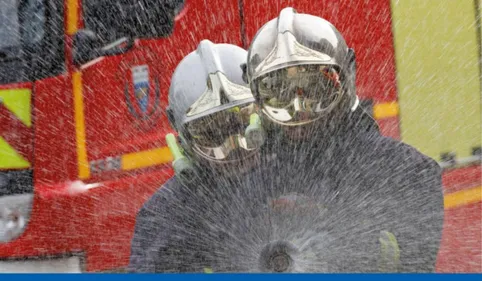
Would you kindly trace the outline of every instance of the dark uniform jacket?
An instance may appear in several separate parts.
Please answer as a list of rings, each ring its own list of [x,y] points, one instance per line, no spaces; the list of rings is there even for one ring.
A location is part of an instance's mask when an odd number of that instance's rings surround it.
[[[374,122],[360,109],[346,118],[336,130],[312,134],[317,138],[295,145],[276,141],[269,145],[271,152],[263,152],[268,160],[246,174],[228,178],[216,177],[199,180],[192,186],[183,185],[175,178],[168,181],[144,206],[138,214],[132,246],[129,270],[133,272],[202,272],[206,269],[223,272],[249,272],[272,271],[269,260],[275,246],[285,249],[291,257],[289,272],[377,272],[382,270],[408,272],[434,272],[443,227],[443,197],[441,181],[441,169],[436,162],[406,144],[380,135]],[[387,252],[395,267],[386,267],[383,262]],[[388,246],[379,239],[392,241]],[[386,232],[396,239],[387,239]]]

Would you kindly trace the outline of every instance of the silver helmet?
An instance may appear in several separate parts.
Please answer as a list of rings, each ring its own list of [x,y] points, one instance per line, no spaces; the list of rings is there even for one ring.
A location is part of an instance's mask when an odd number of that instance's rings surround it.
[[[189,156],[199,162],[221,166],[232,163],[240,164],[240,162],[246,161],[258,151],[263,141],[263,137],[252,93],[242,78],[243,74],[241,65],[246,63],[247,52],[238,46],[227,44],[215,44],[207,40],[203,40],[196,50],[186,56],[178,65],[173,75],[169,92],[169,99],[168,116],[171,124],[178,133],[182,147]]]
[[[268,22],[258,31],[251,44],[248,52],[247,75],[252,91],[259,104],[264,120],[283,126],[299,126],[307,124],[336,113],[344,113],[357,107],[358,101],[355,90],[355,58],[354,51],[348,47],[340,32],[329,22],[319,17],[306,14],[299,14],[292,8],[284,8],[278,17]]]

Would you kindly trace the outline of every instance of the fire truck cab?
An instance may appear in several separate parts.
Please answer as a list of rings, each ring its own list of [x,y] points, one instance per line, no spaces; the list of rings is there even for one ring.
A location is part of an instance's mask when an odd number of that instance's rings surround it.
[[[16,271],[15,266],[34,271],[107,271],[121,269],[128,264],[135,217],[142,204],[173,174],[170,164],[171,156],[164,139],[170,129],[165,112],[170,78],[177,64],[204,39],[247,47],[257,30],[286,6],[326,18],[340,30],[357,55],[357,91],[364,104],[377,120],[384,135],[408,141],[425,153],[451,167],[443,178],[447,190],[455,191],[470,188],[469,192],[452,197],[451,206],[457,211],[459,197],[471,193],[471,219],[480,226],[480,112],[480,59],[476,49],[482,44],[472,19],[466,15],[478,11],[471,0],[440,4],[440,0],[420,1],[353,1],[331,0],[265,1],[243,0],[1,0],[0,5],[0,271]],[[444,232],[442,267],[472,270],[478,266],[470,260],[454,263],[450,257],[466,256],[480,259],[480,250],[467,253],[463,250],[480,241],[480,229],[460,234],[452,227]],[[420,63],[432,55],[434,50],[443,51],[464,67],[463,71],[450,71],[449,61],[436,59],[425,64]],[[426,14],[437,16],[450,11],[463,11],[445,14],[444,25]],[[443,123],[449,110],[456,110],[458,118]],[[456,236],[465,238],[454,248],[446,245]],[[432,105],[434,90],[442,102]],[[424,33],[416,32],[421,21],[424,27]],[[464,81],[465,84],[449,85],[450,81]],[[467,162],[465,167],[458,168],[452,165]],[[449,222],[462,221],[453,216]],[[420,74],[426,82],[420,82]]]
[[[101,271],[121,268],[127,265],[136,213],[142,205],[172,174],[170,164],[171,156],[163,138],[170,130],[165,113],[170,77],[177,63],[204,38],[241,45],[238,4],[231,1],[215,1],[211,5],[226,9],[208,9],[206,2],[195,0],[188,2],[181,0],[158,1],[100,0],[6,0],[0,2],[0,267],[7,271],[20,260],[24,268],[49,271]],[[212,17],[224,23],[218,27],[206,29]]]

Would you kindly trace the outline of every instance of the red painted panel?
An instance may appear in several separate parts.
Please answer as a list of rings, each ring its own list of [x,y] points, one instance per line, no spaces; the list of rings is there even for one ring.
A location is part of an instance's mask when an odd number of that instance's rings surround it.
[[[453,209],[446,210],[445,215],[444,230],[442,239],[442,243],[437,263],[437,272],[482,272],[482,241],[481,237],[482,233],[482,202],[464,206]]]
[[[35,122],[34,131],[35,145],[34,174],[35,184],[47,184],[58,183],[77,178],[77,161],[74,114],[73,107],[73,99],[71,81],[70,77],[66,75],[42,80],[35,83],[33,104],[35,108],[34,114]]]
[[[400,138],[400,133],[399,120],[398,116],[394,116],[396,117],[393,117],[377,120],[377,122],[379,126],[381,134],[385,136],[393,138],[399,140]]]
[[[482,185],[482,167],[479,163],[479,165],[472,166],[450,170],[448,170],[444,173],[443,182],[444,188],[446,193],[450,193],[473,187],[477,187]]]
[[[173,175],[171,170],[159,170],[138,176],[126,178],[119,181],[104,182],[102,186],[79,193],[72,192],[71,183],[44,185],[37,185],[35,197],[30,221],[24,233],[17,239],[8,243],[0,243],[0,258],[18,258],[78,252],[83,252],[87,258],[86,271],[97,271],[123,267],[128,264],[130,249],[130,243],[134,229],[135,217],[140,207],[159,186]]]

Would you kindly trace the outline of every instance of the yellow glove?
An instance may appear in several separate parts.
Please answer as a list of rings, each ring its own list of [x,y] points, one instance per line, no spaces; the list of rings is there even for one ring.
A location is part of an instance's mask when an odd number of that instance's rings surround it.
[[[382,272],[398,272],[400,265],[400,251],[396,237],[390,232],[386,231],[381,231],[379,236],[380,248],[379,270]]]

